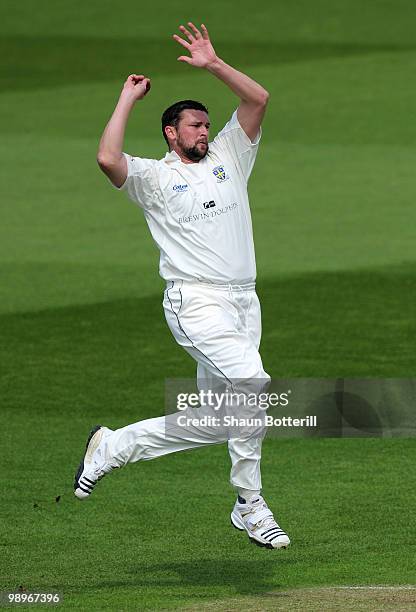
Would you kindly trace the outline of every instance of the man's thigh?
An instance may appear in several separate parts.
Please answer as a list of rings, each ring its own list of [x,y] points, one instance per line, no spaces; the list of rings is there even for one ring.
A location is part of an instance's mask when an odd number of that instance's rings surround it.
[[[206,375],[213,385],[216,378],[228,382],[239,380],[262,379],[267,380],[268,376],[264,370],[258,347],[260,326],[257,304],[252,305],[245,325],[241,325],[241,309],[238,304],[234,303],[228,292],[209,288],[182,286],[178,283],[165,291],[164,307],[167,322],[176,340],[197,362],[200,367],[198,379]]]

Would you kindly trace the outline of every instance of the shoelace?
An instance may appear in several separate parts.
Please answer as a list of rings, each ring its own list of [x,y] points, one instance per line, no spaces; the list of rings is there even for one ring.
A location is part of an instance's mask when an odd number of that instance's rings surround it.
[[[275,520],[272,511],[268,507],[264,501],[258,508],[253,508],[249,514],[252,515],[247,518],[247,522],[252,528],[257,527],[264,527],[266,528],[279,526]]]
[[[110,472],[118,466],[113,467],[107,463],[105,463],[100,465],[94,469],[94,473],[97,477],[97,481],[102,479],[106,474]]]

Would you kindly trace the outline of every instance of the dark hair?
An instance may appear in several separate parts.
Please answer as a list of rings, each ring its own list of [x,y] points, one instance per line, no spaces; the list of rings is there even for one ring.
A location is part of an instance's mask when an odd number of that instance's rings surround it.
[[[181,118],[182,111],[188,109],[193,110],[197,110],[202,111],[208,113],[208,109],[201,103],[193,100],[184,100],[175,103],[166,109],[163,114],[161,119],[162,127],[162,133],[164,138],[168,145],[169,145],[168,139],[165,133],[165,126],[172,126],[176,128]]]

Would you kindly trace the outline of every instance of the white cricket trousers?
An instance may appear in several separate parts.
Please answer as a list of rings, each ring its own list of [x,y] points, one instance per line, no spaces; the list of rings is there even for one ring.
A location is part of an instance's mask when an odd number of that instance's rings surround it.
[[[197,380],[199,389],[227,390],[234,381],[247,381],[247,388],[255,389],[257,393],[267,388],[270,378],[264,370],[259,352],[261,333],[261,317],[260,306],[254,284],[244,285],[216,285],[178,280],[167,282],[163,304],[167,322],[176,340],[197,361]],[[262,438],[264,431],[256,437],[221,438],[215,428],[183,427],[169,426],[169,417],[162,416],[141,421],[114,431],[105,439],[107,456],[121,466],[142,460],[149,460],[171,453],[227,441],[231,464],[230,482],[235,488],[256,491],[262,490],[260,467]]]

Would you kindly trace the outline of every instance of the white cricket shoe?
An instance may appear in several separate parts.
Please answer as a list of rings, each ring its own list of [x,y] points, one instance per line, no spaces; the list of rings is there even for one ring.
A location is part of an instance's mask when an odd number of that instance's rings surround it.
[[[97,424],[91,431],[87,440],[85,455],[79,466],[78,470],[75,476],[74,487],[74,491],[75,495],[78,499],[83,500],[89,497],[98,481],[119,465],[111,465],[105,455],[104,449],[101,443],[107,435],[113,431],[107,428]]]
[[[290,544],[290,540],[286,533],[282,530],[275,520],[272,512],[268,507],[262,496],[254,495],[245,504],[241,503],[237,500],[231,514],[231,522],[234,527],[242,531],[246,531],[251,541],[259,546],[265,547],[269,549],[274,549],[287,548]]]

